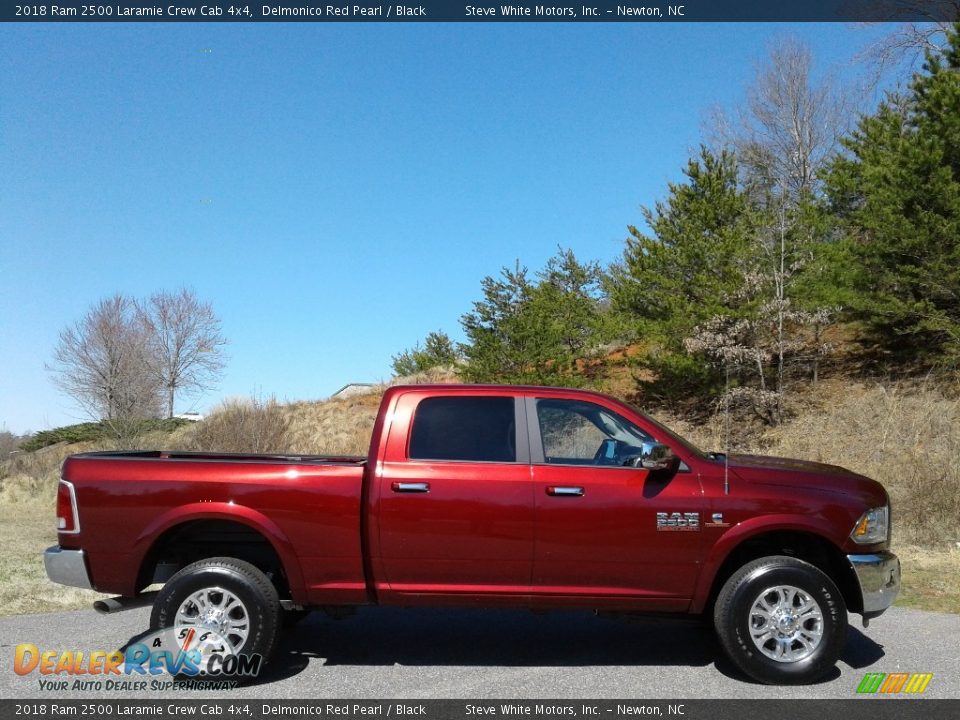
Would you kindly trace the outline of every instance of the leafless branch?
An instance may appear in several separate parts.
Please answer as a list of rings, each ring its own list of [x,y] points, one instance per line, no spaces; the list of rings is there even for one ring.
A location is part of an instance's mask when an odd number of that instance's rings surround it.
[[[182,289],[176,293],[160,292],[153,295],[138,310],[138,317],[147,330],[147,348],[150,367],[164,394],[167,417],[173,417],[175,400],[178,393],[197,393],[210,390],[222,374],[225,364],[223,348],[227,342],[221,331],[221,323],[210,304],[199,300],[192,290]]]

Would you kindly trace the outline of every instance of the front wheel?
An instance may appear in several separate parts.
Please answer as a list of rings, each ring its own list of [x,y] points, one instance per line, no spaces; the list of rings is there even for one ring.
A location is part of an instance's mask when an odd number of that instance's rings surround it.
[[[847,626],[847,612],[842,596],[833,581],[815,566],[792,557],[772,556],[756,560],[742,567],[729,578],[719,593],[714,610],[714,622],[722,647],[735,664],[750,677],[767,684],[805,684],[819,679],[835,665],[845,645]]]
[[[178,571],[160,590],[151,614],[151,629],[156,630],[172,628],[182,650],[192,649],[201,654],[200,665],[203,674],[218,674],[222,676],[257,675],[272,653],[276,644],[281,622],[279,601],[276,589],[262,572],[250,563],[235,558],[217,557],[195,562]]]

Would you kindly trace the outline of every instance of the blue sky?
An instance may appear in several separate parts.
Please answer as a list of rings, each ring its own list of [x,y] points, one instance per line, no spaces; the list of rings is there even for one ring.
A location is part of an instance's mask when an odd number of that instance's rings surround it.
[[[100,298],[118,292],[141,297],[187,285],[215,306],[229,341],[229,366],[217,392],[179,404],[177,410],[206,410],[223,397],[259,393],[287,400],[323,398],[347,382],[388,379],[392,355],[441,328],[462,339],[458,318],[480,297],[480,280],[518,259],[535,270],[562,245],[583,258],[611,262],[622,249],[627,225],[641,223],[640,208],[662,197],[702,138],[704,115],[712,104],[734,107],[772,43],[792,34],[810,44],[821,72],[855,73],[849,61],[878,31],[837,24],[489,24],[260,24],[157,24],[0,25],[0,430],[38,430],[85,419],[71,401],[56,390],[44,369],[60,331]]]

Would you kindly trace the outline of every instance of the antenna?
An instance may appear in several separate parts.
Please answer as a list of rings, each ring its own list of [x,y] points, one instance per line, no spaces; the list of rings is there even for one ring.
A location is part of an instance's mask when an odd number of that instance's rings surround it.
[[[729,460],[730,440],[729,417],[729,358],[725,363],[725,377],[724,412],[724,494],[729,496]]]

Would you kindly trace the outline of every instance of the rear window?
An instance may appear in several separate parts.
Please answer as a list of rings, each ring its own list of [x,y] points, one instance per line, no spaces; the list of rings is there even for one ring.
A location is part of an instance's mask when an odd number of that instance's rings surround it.
[[[416,409],[410,441],[409,458],[414,459],[508,462],[516,462],[516,435],[514,399],[506,397],[440,397],[424,399]]]

